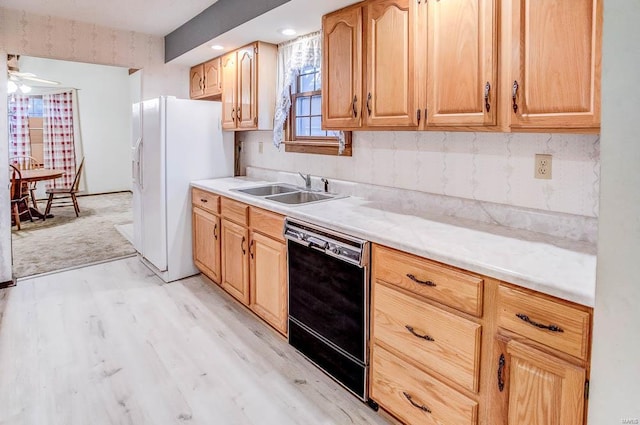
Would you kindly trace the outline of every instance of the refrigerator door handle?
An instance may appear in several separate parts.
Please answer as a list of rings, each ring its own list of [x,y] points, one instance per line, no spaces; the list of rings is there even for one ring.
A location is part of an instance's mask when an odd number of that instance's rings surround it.
[[[133,148],[132,161],[132,179],[134,183],[138,183],[139,177],[139,170],[140,164],[139,149],[142,138],[140,136],[136,141],[136,142]]]
[[[143,177],[144,179],[143,154],[143,145],[144,143],[141,137],[140,140],[138,151],[138,184],[142,190],[143,188],[144,190],[144,182]]]

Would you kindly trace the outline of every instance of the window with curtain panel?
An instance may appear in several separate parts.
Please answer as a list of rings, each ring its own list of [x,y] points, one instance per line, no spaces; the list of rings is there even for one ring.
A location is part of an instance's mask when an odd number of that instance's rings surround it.
[[[317,153],[322,154],[351,156],[351,132],[325,131],[321,129],[321,94],[322,36],[321,32],[315,32],[288,42],[283,43],[278,46],[278,69],[277,98],[274,126],[274,145],[279,148],[281,144],[285,145],[285,152]]]

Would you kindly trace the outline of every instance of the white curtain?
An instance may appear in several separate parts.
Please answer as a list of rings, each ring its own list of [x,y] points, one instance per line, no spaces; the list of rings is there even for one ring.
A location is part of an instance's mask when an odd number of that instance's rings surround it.
[[[274,130],[273,143],[278,149],[284,138],[284,124],[288,117],[291,106],[291,86],[297,76],[304,68],[313,67],[321,69],[322,63],[322,33],[318,31],[278,45],[276,104],[274,122]],[[342,153],[344,149],[344,137],[343,132],[334,132],[340,143],[339,153]]]

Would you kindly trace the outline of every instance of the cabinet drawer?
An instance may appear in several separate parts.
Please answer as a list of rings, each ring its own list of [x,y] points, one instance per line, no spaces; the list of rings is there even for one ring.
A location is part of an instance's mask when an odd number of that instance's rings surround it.
[[[588,346],[590,327],[590,314],[572,306],[540,296],[501,285],[499,289],[499,297],[498,322],[499,326],[535,341],[581,359],[586,359],[588,355]],[[545,328],[541,326],[548,326],[553,329]]]
[[[219,204],[220,196],[214,194],[197,188],[192,188],[192,203],[193,205],[215,214],[219,214],[220,208]]]
[[[429,260],[376,245],[373,246],[373,274],[374,278],[390,283],[458,310],[480,317],[482,312],[483,278],[444,266]]]
[[[250,207],[249,212],[249,222],[253,230],[257,231],[280,241],[284,241],[283,234],[284,216],[258,208]]]
[[[221,200],[221,215],[226,218],[241,225],[246,226],[248,225],[248,214],[249,206],[243,203],[232,200],[228,198],[222,197]]]
[[[460,425],[476,425],[478,417],[478,404],[418,369],[378,346],[374,344],[371,369],[371,397],[383,407],[407,424]]]
[[[439,309],[415,297],[407,295],[376,281],[374,289],[374,297],[373,338],[398,353],[406,357],[415,363],[429,369],[458,383],[471,391],[477,391],[479,376],[481,325]]]

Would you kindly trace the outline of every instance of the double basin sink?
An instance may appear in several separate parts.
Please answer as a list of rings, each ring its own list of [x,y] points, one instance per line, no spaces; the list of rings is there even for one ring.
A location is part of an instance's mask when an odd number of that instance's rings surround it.
[[[238,192],[254,196],[261,197],[268,200],[285,204],[296,205],[329,200],[337,198],[338,195],[328,193],[324,193],[301,189],[296,186],[278,183],[240,189],[232,189]]]

